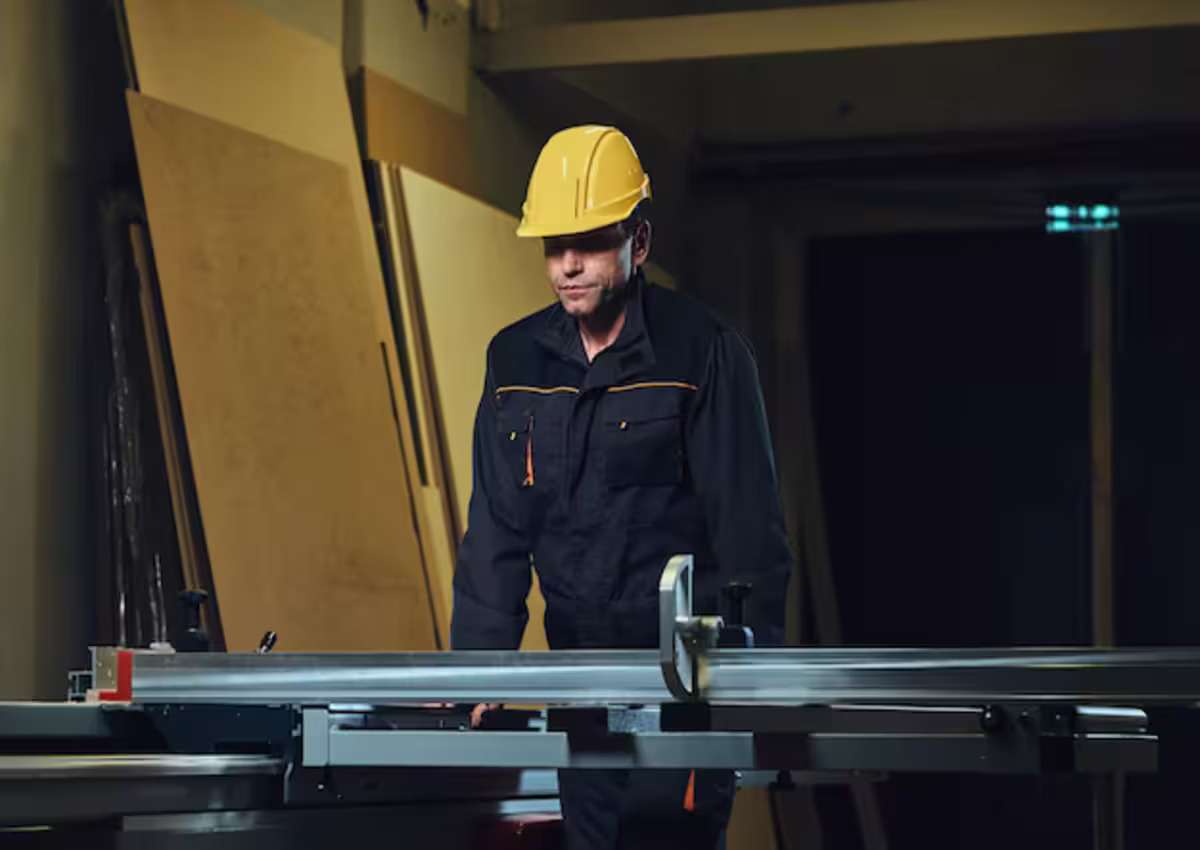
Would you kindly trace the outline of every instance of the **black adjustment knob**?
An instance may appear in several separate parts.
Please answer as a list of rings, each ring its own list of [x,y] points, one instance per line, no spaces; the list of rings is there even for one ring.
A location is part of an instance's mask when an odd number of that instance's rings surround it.
[[[745,602],[754,587],[748,582],[735,580],[728,583],[721,591],[725,603],[726,613],[726,625],[733,626],[740,626],[745,624]]]
[[[181,651],[188,652],[205,652],[209,650],[209,638],[201,624],[201,607],[207,602],[209,595],[207,591],[200,589],[188,589],[180,592],[178,596],[183,608],[185,633],[177,648]]]
[[[755,644],[752,630],[745,625],[745,603],[752,590],[752,583],[736,580],[728,583],[721,591],[724,624],[718,642],[718,646],[752,648]]]

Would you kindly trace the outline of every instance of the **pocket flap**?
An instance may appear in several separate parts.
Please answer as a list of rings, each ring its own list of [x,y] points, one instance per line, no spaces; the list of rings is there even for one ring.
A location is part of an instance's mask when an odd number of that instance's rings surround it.
[[[618,426],[623,422],[629,424],[649,422],[680,417],[683,413],[690,392],[672,387],[660,388],[655,387],[614,391],[610,391],[604,400],[603,420],[607,425]]]

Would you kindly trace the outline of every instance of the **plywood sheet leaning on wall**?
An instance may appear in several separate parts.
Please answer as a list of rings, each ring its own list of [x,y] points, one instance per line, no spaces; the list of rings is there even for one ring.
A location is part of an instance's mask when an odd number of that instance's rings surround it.
[[[285,650],[386,650],[431,648],[433,627],[386,369],[365,279],[368,275],[350,208],[353,203],[345,167],[131,91],[128,102],[166,320],[205,533],[228,649],[251,650],[264,630],[275,629]]]
[[[548,305],[554,299],[546,280],[540,240],[522,240],[515,237],[516,218],[409,169],[401,169],[401,185],[410,247],[428,349],[430,370],[450,488],[458,529],[464,529],[472,477],[471,461],[474,419],[483,384],[487,345],[495,333],[504,327]],[[524,648],[545,648],[542,624],[543,601],[536,589],[530,598],[530,623]]]
[[[377,339],[386,344],[385,356],[392,375],[401,374],[364,181],[339,47],[288,26],[235,0],[121,0],[138,90],[148,96],[252,132],[344,166],[349,200],[344,216],[355,228],[363,271],[362,278],[372,312]],[[395,397],[402,447],[410,482],[418,478],[405,395]],[[450,534],[446,528],[421,534],[425,547],[419,567],[439,556],[435,536]],[[427,513],[422,495],[411,490],[423,531],[445,520]]]
[[[339,49],[330,43],[284,25],[264,13],[235,0],[122,0],[139,92],[347,165],[359,159]]]

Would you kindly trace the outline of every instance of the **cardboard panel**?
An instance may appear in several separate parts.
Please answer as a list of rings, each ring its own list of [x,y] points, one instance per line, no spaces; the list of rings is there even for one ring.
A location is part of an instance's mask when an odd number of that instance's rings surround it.
[[[151,98],[129,93],[129,109],[196,486],[228,649],[252,650],[264,629],[278,630],[281,650],[387,650],[431,648],[433,627],[385,365],[368,285],[370,275],[351,210],[354,201],[345,167]]]
[[[448,475],[447,480],[459,530],[464,529],[471,488],[471,464],[474,418],[482,389],[488,341],[503,327],[550,304],[554,297],[547,282],[540,240],[525,240],[515,237],[516,218],[427,177],[403,167],[401,183],[409,241],[429,355],[429,365]],[[530,623],[524,648],[541,648],[546,645],[542,625],[543,602],[536,587],[530,598]]]

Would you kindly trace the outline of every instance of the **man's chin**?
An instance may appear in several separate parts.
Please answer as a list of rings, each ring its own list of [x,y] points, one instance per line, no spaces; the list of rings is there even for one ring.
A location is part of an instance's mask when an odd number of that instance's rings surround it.
[[[560,297],[560,302],[565,312],[569,315],[576,319],[585,318],[591,315],[596,311],[597,305],[597,299],[592,297],[584,298],[574,298]]]

